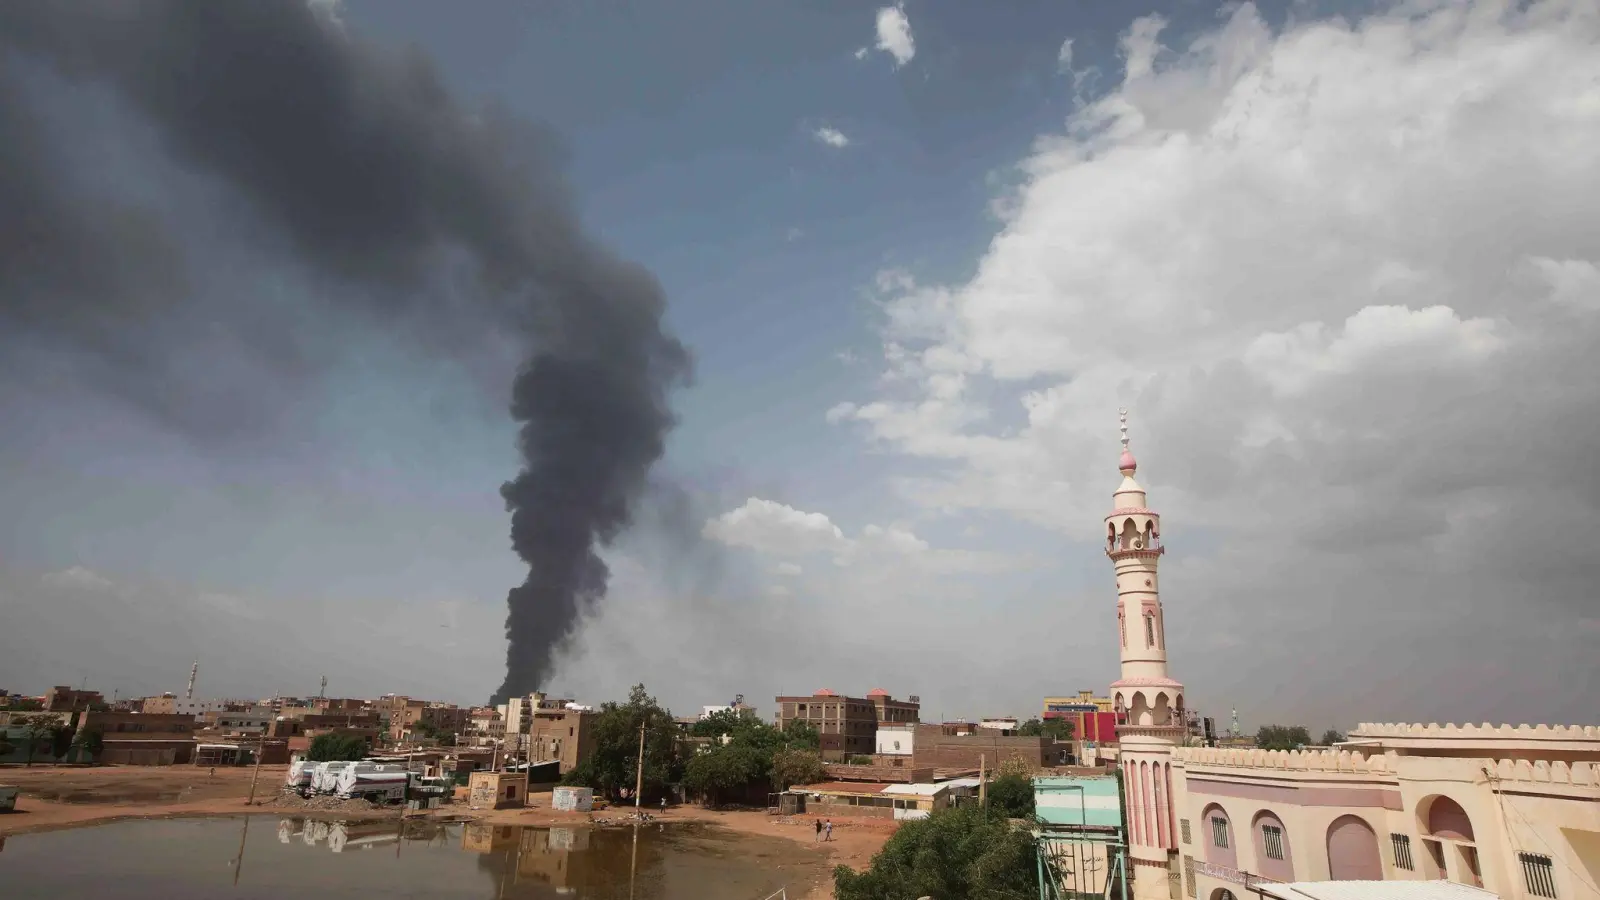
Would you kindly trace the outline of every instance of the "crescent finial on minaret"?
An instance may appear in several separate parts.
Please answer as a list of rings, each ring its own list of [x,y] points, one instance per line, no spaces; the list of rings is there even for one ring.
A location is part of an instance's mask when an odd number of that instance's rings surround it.
[[[1127,408],[1120,408],[1119,413],[1119,418],[1122,450],[1119,462],[1119,468],[1122,473],[1130,476],[1136,471],[1137,463],[1129,447],[1129,441],[1127,421],[1128,412]]]

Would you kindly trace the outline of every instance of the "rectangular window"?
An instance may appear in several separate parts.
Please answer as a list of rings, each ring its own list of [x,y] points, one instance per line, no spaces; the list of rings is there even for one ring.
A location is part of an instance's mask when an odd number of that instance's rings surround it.
[[[1145,618],[1146,629],[1147,647],[1153,647],[1155,643],[1154,636],[1154,617],[1146,615]]]
[[[1523,852],[1518,854],[1522,866],[1526,887],[1529,894],[1545,898],[1557,898],[1552,859],[1548,856]]]
[[[1191,828],[1189,819],[1180,820],[1182,842],[1186,844],[1192,843],[1191,838]]]
[[[1410,838],[1406,835],[1395,833],[1391,833],[1391,839],[1395,868],[1410,871],[1414,870]]]
[[[1197,887],[1195,877],[1195,861],[1193,857],[1185,855],[1183,859],[1184,872],[1186,887],[1186,896],[1192,899],[1197,897]],[[1187,820],[1184,825],[1187,826]]]
[[[1229,848],[1228,838],[1227,819],[1220,817],[1211,817],[1211,822],[1214,846],[1223,849]]]
[[[1267,857],[1274,860],[1284,860],[1282,829],[1276,826],[1268,825],[1263,825],[1262,829],[1264,848]]]

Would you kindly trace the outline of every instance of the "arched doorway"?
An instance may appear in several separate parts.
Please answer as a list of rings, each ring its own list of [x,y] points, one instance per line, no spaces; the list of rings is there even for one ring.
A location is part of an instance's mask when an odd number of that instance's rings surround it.
[[[1230,890],[1223,888],[1217,888],[1211,895],[1210,900],[1236,900],[1235,896]]]
[[[1383,880],[1383,867],[1376,832],[1366,821],[1355,815],[1345,815],[1333,821],[1327,833],[1327,850],[1331,880]]]
[[[1255,815],[1251,826],[1256,868],[1260,874],[1279,882],[1295,882],[1293,861],[1288,833],[1281,820],[1269,810],[1262,810]]]

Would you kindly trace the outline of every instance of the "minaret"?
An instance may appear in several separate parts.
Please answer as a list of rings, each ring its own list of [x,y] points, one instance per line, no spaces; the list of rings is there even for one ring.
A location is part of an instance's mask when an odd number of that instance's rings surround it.
[[[198,660],[192,666],[187,686],[185,699],[192,700],[197,677],[198,667]]]
[[[1166,900],[1170,897],[1169,867],[1177,849],[1176,818],[1172,807],[1170,766],[1173,748],[1181,743],[1185,729],[1183,685],[1168,675],[1163,612],[1159,597],[1158,564],[1163,551],[1159,515],[1148,508],[1145,490],[1133,479],[1138,465],[1129,447],[1126,409],[1120,412],[1122,450],[1119,462],[1122,480],[1114,495],[1113,512],[1106,517],[1107,554],[1114,564],[1118,594],[1118,632],[1122,675],[1111,687],[1117,717],[1134,897],[1138,900]]]

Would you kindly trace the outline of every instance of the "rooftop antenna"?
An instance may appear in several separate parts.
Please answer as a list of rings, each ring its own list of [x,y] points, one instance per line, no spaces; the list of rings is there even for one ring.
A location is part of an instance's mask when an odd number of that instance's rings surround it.
[[[198,660],[192,666],[187,686],[185,698],[192,701],[198,670]]]

